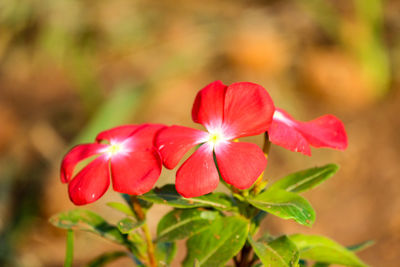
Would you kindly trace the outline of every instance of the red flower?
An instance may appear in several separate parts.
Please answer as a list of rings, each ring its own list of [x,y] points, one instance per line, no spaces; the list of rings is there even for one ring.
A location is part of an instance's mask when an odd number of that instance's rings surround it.
[[[183,197],[193,197],[203,195],[212,191],[217,187],[219,180],[218,170],[225,181],[239,189],[245,189],[250,187],[266,167],[267,161],[261,149],[255,144],[231,141],[241,137],[260,134],[266,131],[271,123],[274,110],[274,105],[269,95],[264,88],[256,84],[244,82],[235,83],[227,87],[218,80],[203,88],[198,94],[195,100],[192,111],[192,117],[194,121],[203,125],[208,132],[180,126],[171,126],[160,131],[156,139],[156,144],[162,156],[164,165],[170,169],[174,168],[187,151],[197,145],[201,145],[182,165],[176,173],[176,189]],[[218,169],[214,160],[214,152]]]
[[[63,183],[69,183],[69,195],[72,202],[77,205],[83,205],[96,201],[105,193],[109,186],[111,177],[114,190],[123,193],[134,195],[143,194],[151,189],[160,175],[162,164],[158,152],[153,145],[153,140],[156,133],[165,126],[153,124],[146,124],[142,125],[127,125],[114,128],[101,132],[96,138],[96,143],[84,144],[76,146],[69,151],[64,158],[61,167],[61,179]],[[96,157],[90,163],[74,176],[73,173],[76,165],[81,161],[92,157]],[[109,143],[101,143],[101,141],[106,141]]]
[[[296,152],[300,152],[306,155],[311,155],[310,145],[316,147],[327,147],[342,150],[347,149],[347,136],[343,124],[339,119],[332,115],[325,115],[308,122],[301,122],[294,119],[286,112],[284,110],[276,108],[275,112],[273,116],[273,121],[268,131],[270,141],[275,144]]]

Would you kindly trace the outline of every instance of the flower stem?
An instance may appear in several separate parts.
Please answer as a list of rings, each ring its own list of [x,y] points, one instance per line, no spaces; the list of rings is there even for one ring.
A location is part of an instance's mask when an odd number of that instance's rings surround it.
[[[142,225],[141,229],[142,228],[147,245],[147,251],[149,263],[149,266],[153,267],[157,267],[157,262],[155,256],[155,251],[154,246],[149,228],[147,224],[147,222],[146,222]],[[145,213],[142,208],[136,196],[131,196],[132,206],[135,213],[140,221],[145,221],[146,217]]]
[[[69,229],[67,232],[66,249],[66,254],[65,258],[64,267],[71,267],[73,262],[74,244],[74,235],[73,230]]]
[[[264,154],[267,159],[268,159],[268,157],[271,145],[271,141],[270,143],[268,132],[265,132],[265,139],[263,149]]]

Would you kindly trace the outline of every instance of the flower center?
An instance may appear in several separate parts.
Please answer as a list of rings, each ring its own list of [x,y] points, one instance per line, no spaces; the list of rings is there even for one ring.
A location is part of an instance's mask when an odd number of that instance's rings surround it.
[[[127,150],[122,143],[111,143],[105,150],[104,152],[106,153],[108,158],[110,158],[118,154],[120,154],[126,152],[127,152]]]
[[[220,142],[223,141],[227,140],[226,139],[222,133],[220,132],[214,132],[209,134],[207,142],[211,145],[214,146]]]
[[[119,144],[112,144],[114,145],[110,145],[110,147],[108,149],[108,153],[112,154],[110,155],[114,155],[116,154],[122,150],[122,146]]]

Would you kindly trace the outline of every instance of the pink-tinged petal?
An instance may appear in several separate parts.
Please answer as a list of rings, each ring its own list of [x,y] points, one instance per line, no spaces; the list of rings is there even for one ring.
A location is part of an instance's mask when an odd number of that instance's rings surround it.
[[[139,195],[147,192],[152,189],[152,188],[160,176],[162,165],[158,152],[153,148],[149,149],[143,150],[136,150],[127,154],[115,155],[111,158],[111,168],[113,187],[115,191],[132,195]]]
[[[110,183],[109,170],[109,163],[104,156],[101,156],[96,159],[90,163],[77,174],[72,180],[69,184],[69,195],[72,202],[76,205],[82,205],[91,203],[95,201],[101,197],[105,193],[108,188]]]
[[[139,128],[143,126],[141,125],[124,125],[116,127],[104,131],[99,133],[96,138],[96,142],[100,142],[104,140],[110,142],[113,140],[117,142],[120,142],[128,137]]]
[[[155,137],[160,130],[166,127],[165,125],[159,124],[144,124],[144,125],[136,130],[132,135],[132,144],[136,147],[141,146],[139,147],[150,148],[154,146],[155,146]]]
[[[253,184],[265,169],[267,164],[267,160],[262,150],[256,144],[240,142],[222,142],[216,145],[214,149],[219,170],[222,178],[228,183],[239,189],[246,189],[252,186]]]
[[[201,124],[205,126],[208,130],[218,128],[220,128],[222,123],[223,118],[224,106],[224,101],[225,93],[227,86],[220,81],[216,81],[208,85],[198,92],[192,110],[192,117],[193,121]]]
[[[283,147],[289,150],[296,152],[300,152],[304,154],[309,156],[311,155],[311,151],[308,143],[301,133],[300,133],[294,128],[278,120],[274,120],[271,125],[268,131],[269,139],[272,143]]]
[[[180,126],[172,126],[161,130],[156,137],[156,147],[159,151],[161,155],[164,165],[169,169],[173,169],[187,152],[196,145],[203,142],[207,139],[208,133],[198,130],[186,127]]]
[[[61,182],[65,183],[69,182],[71,179],[76,165],[81,161],[85,159],[100,153],[108,146],[104,144],[82,144],[74,147],[64,156],[61,166]]]
[[[315,147],[326,147],[343,150],[346,149],[348,144],[347,137],[343,123],[339,119],[332,115],[325,115],[308,122],[301,122],[294,119],[285,111],[277,108],[274,114],[274,122],[279,123],[280,130],[273,130],[273,128],[277,128],[277,126],[273,127],[268,131],[269,133],[271,142],[285,147],[293,151],[298,151],[310,156],[311,154],[308,147],[303,150],[304,142]],[[277,143],[276,135],[289,135],[288,131],[297,132],[297,134],[291,133],[292,138],[287,137],[287,141],[281,139],[280,143],[291,143],[284,145]],[[275,135],[276,136],[271,138],[271,135]],[[279,138],[283,139],[283,137]]]
[[[318,118],[308,122],[299,122],[297,128],[307,140],[309,144],[315,147],[325,147],[337,149],[342,150],[346,149],[348,145],[347,135],[343,123],[339,119],[332,115],[325,115]]]
[[[223,129],[225,135],[230,137],[230,139],[253,135],[261,134],[267,130],[272,121],[272,117],[275,109],[272,99],[264,88],[257,84],[246,82],[239,82],[231,85],[227,88],[225,96]]]
[[[212,147],[206,144],[204,144],[189,157],[182,165],[177,172],[176,177],[176,189],[178,193],[187,198],[200,196],[212,192],[218,185],[219,181],[219,177],[217,169],[214,162],[213,155]]]

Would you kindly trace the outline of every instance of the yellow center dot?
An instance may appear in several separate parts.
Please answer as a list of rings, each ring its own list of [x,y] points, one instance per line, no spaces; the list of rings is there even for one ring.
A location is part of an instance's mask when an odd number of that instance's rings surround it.
[[[107,153],[111,156],[116,154],[122,150],[122,146],[119,144],[112,144],[114,145],[110,145],[107,150]]]
[[[208,138],[208,142],[212,144],[213,145],[217,144],[219,142],[224,140],[224,138],[222,134],[217,132],[218,133],[210,133],[210,134]]]

